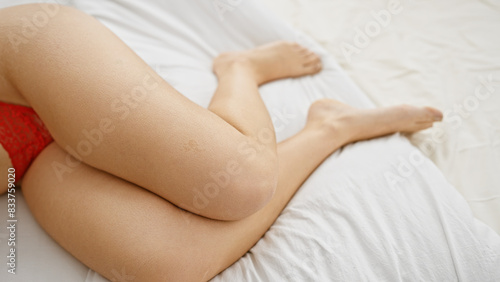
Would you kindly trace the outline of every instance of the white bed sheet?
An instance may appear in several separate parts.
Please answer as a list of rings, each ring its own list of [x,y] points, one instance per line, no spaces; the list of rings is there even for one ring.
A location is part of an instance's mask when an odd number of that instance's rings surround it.
[[[269,0],[265,2],[276,14],[296,28],[311,36],[333,55],[345,71],[377,105],[382,106],[403,103],[434,106],[448,113],[445,121],[436,128],[412,136],[411,141],[425,152],[428,157],[439,167],[446,177],[465,198],[476,216],[500,234],[500,24],[500,0],[444,0],[436,1],[418,0],[358,0],[354,1],[340,0]],[[376,18],[371,14],[386,10],[390,2],[400,2],[401,12],[391,15],[390,21],[364,45],[355,45],[356,28],[363,30]],[[350,54],[342,49],[347,43],[358,49],[359,53]],[[478,86],[480,93],[490,97],[483,99],[474,99]],[[488,81],[487,88],[482,84],[484,80]]]
[[[474,218],[465,200],[447,181],[437,167],[400,135],[353,144],[334,154],[308,179],[273,226],[248,254],[214,279],[214,281],[495,281],[500,280],[500,238],[491,228]],[[112,1],[75,1],[77,7],[95,16],[111,29],[171,84],[195,102],[206,107],[216,86],[216,80],[210,70],[213,57],[220,52],[251,47],[279,39],[295,40],[322,54],[325,70],[317,76],[279,81],[261,88],[262,95],[271,113],[280,141],[292,135],[303,126],[307,109],[314,100],[325,97],[335,98],[360,107],[372,107],[372,103],[319,45],[282,23],[253,1],[134,1],[130,0]],[[19,205],[19,272],[15,277],[0,271],[0,281],[106,281],[78,262],[53,242],[34,221],[22,199]],[[0,252],[6,252],[6,230],[0,232]],[[115,270],[114,282],[122,279],[123,270]],[[214,3],[226,4],[225,12],[214,9]],[[6,199],[4,195],[0,200],[0,209],[4,210]],[[0,221],[5,222],[7,213],[0,213]]]

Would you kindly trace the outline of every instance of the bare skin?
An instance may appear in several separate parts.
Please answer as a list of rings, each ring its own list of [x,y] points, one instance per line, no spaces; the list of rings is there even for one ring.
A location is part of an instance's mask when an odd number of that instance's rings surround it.
[[[258,93],[258,85],[264,81],[256,78],[260,76],[262,58],[268,58],[272,65],[281,65],[274,70],[268,67],[266,81],[285,77],[311,74],[320,70],[308,64],[320,60],[293,43],[283,42],[261,47],[251,52],[242,52],[238,59],[214,65],[221,80],[213,102],[207,110],[193,103],[160,78],[150,67],[112,33],[95,19],[75,9],[62,7],[34,37],[21,44],[12,44],[12,34],[23,35],[23,18],[31,18],[43,9],[43,4],[12,7],[2,10],[0,20],[9,30],[0,34],[3,56],[1,73],[7,86],[0,90],[4,97],[21,96],[38,113],[56,142],[71,155],[85,163],[143,187],[182,208],[206,217],[225,220],[241,219],[257,211],[270,200],[276,187],[277,160],[276,143],[269,115]],[[230,181],[208,202],[203,199],[215,175],[228,169],[246,172],[232,175]],[[60,181],[72,172],[75,160],[69,158],[55,166]],[[263,132],[270,137],[264,142],[258,138]],[[282,56],[273,58],[278,49]],[[236,96],[241,103],[233,103]],[[255,153],[245,154],[257,148]]]
[[[231,66],[236,62],[246,61],[251,64],[251,68],[255,82],[260,85],[271,81],[284,78],[299,77],[310,74],[314,74],[320,71],[322,67],[320,59],[316,54],[296,43],[290,42],[275,42],[250,50],[239,52],[230,52],[219,55],[214,62],[214,72],[220,77]]]
[[[429,107],[418,107],[407,105],[370,109],[358,109],[337,101],[329,100],[329,102],[322,103],[318,103],[314,112],[310,113],[320,120],[331,118],[336,119],[329,124],[334,125],[335,130],[347,131],[352,138],[344,142],[348,143],[380,136],[395,132],[411,133],[432,127],[433,123],[442,120],[443,116],[439,110]],[[375,119],[376,124],[372,123]]]
[[[272,80],[317,73],[321,67],[319,60],[302,47],[292,43],[281,42],[248,51],[221,55],[213,64],[220,83],[208,110],[196,106],[155,75],[131,50],[98,23],[76,11],[65,8],[53,27],[37,40],[37,47],[25,45],[24,55],[15,59],[1,57],[9,67],[3,73],[32,107],[37,111],[57,141],[48,146],[31,166],[23,180],[23,192],[30,208],[41,226],[62,246],[86,265],[110,279],[123,269],[137,281],[200,281],[209,279],[236,261],[256,243],[271,225],[303,182],[326,157],[347,143],[389,134],[397,131],[411,132],[428,127],[442,115],[436,109],[407,106],[365,110],[357,109],[333,100],[320,100],[311,105],[306,127],[293,137],[277,145],[273,132],[263,141],[259,134],[263,131],[273,131],[269,116],[259,96],[258,85]],[[77,144],[82,130],[90,128],[109,114],[108,103],[134,85],[144,85],[144,74],[152,76],[144,86],[150,91],[143,108],[137,106],[127,119],[115,123],[116,129],[90,154],[61,179],[51,164],[67,162],[67,147]],[[196,194],[184,186],[186,181],[199,188],[213,180],[204,172],[215,166],[226,172],[233,161],[239,166],[231,166],[230,171],[241,170],[219,194],[211,198],[207,206],[201,209],[191,203]],[[12,15],[36,12],[37,5],[28,5],[13,11],[0,10],[1,20],[17,22]],[[255,151],[254,160],[236,159],[239,144],[249,144]],[[44,66],[43,59],[50,59],[53,67],[42,73],[22,69],[36,61]],[[84,34],[93,40],[90,47],[71,34]],[[54,43],[63,50],[71,49],[75,54],[52,53]],[[196,150],[187,150],[183,145],[192,140],[197,143]],[[94,71],[94,64],[102,65],[105,70]],[[76,43],[85,44],[84,48],[74,50]],[[165,170],[182,174],[165,176]],[[67,107],[53,104],[56,98]],[[206,218],[233,219],[229,222]],[[149,89],[153,82],[159,83],[157,87]],[[59,27],[71,26],[70,32]],[[194,212],[180,210],[177,205]],[[113,66],[120,59],[120,67]],[[133,139],[134,143],[123,141]],[[59,69],[64,65],[64,73]]]
[[[368,110],[353,111],[354,115],[346,114],[341,117],[336,116],[337,111],[352,109],[348,106],[332,100],[321,100],[312,104],[306,128],[293,137],[278,144],[279,173],[277,189],[270,202],[252,216],[236,221],[217,221],[198,216],[183,211],[146,190],[83,164],[61,184],[57,182],[54,173],[49,167],[50,162],[64,159],[64,151],[54,144],[48,147],[37,159],[25,177],[23,191],[31,209],[42,226],[63,247],[88,266],[109,279],[113,279],[117,270],[126,270],[127,275],[135,276],[135,281],[206,281],[228,267],[246,253],[262,236],[272,224],[300,186],[322,161],[333,152],[351,140],[357,140],[360,125],[374,128],[380,121],[389,121],[383,112],[375,114]],[[394,114],[393,124],[403,131],[413,127],[412,122],[407,127],[399,125],[398,118],[407,118],[406,114],[400,115]],[[369,138],[387,134],[392,131],[371,131],[363,136]],[[138,245],[137,238],[144,238]],[[336,110],[324,111],[325,107]],[[148,230],[146,237],[144,230]]]
[[[13,167],[12,166],[8,153],[4,150],[2,146],[0,144],[0,184],[0,195],[6,192],[8,188],[7,184],[8,182],[8,169]]]

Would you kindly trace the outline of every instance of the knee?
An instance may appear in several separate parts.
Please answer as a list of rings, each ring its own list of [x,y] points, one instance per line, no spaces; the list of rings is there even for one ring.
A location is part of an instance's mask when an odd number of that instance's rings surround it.
[[[234,182],[232,189],[237,192],[237,193],[231,202],[227,220],[239,220],[247,217],[258,211],[266,205],[273,197],[277,187],[278,175],[277,167],[260,164],[255,164],[254,167],[249,168],[248,172],[244,174]]]
[[[253,214],[265,206],[272,198],[275,192],[277,185],[278,175],[277,162],[274,160],[259,160],[254,162],[249,162],[239,167],[237,173],[231,173],[231,170],[211,174],[211,181],[195,194],[193,203],[197,214],[214,219],[230,221],[233,220],[240,220]]]

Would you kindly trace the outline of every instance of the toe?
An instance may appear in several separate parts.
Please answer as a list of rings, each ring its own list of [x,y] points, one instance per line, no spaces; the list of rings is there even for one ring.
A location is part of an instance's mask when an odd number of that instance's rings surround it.
[[[305,59],[304,58],[303,64],[306,65],[314,65],[322,63],[320,58],[317,54],[313,53],[309,53]]]
[[[308,49],[305,49],[305,52],[304,53],[306,57],[314,56],[316,54]]]
[[[322,65],[320,61],[316,61],[318,62],[311,63],[304,65],[304,68],[307,73],[312,74],[318,73],[322,69]]]
[[[308,52],[305,57],[305,58],[306,63],[317,61],[321,60],[320,59],[318,55],[312,52]]]
[[[433,124],[432,122],[426,122],[428,123],[424,123],[418,124],[417,129],[414,131],[418,131],[423,130],[429,128],[430,128],[434,125]]]
[[[315,66],[316,72],[318,72],[322,70],[323,66],[321,62],[322,61],[320,61],[316,63]]]
[[[312,52],[308,49],[304,47],[300,46],[299,49],[297,49],[299,53],[300,54],[304,56],[307,56],[314,53]]]
[[[439,110],[435,108],[431,107],[425,107],[425,111],[426,110],[429,117],[434,121],[442,121],[443,117],[443,113]]]

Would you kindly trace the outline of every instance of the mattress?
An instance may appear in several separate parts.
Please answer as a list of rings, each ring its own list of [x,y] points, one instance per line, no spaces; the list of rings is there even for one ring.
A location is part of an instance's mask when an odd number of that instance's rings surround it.
[[[474,217],[465,199],[449,182],[438,167],[403,135],[395,134],[390,136],[356,143],[345,147],[333,154],[311,175],[263,238],[243,257],[212,280],[220,281],[500,281],[500,236],[490,227]],[[318,75],[278,81],[261,87],[261,94],[272,117],[278,139],[282,140],[296,133],[304,125],[308,106],[319,98],[334,98],[358,107],[375,107],[374,103],[347,75],[327,51],[308,36],[285,24],[257,1],[198,0],[186,1],[79,0],[68,3],[94,16],[113,31],[167,81],[193,101],[207,107],[217,82],[211,71],[212,60],[220,52],[250,48],[276,40],[292,40],[307,46],[322,56],[324,70]],[[22,198],[18,199],[18,273],[14,276],[1,271],[1,281],[75,281],[98,282],[106,280],[80,263],[60,247],[37,225]],[[134,277],[121,270],[113,270],[113,281],[133,281]],[[7,253],[7,232],[4,228],[0,233],[0,252]],[[6,195],[0,197],[0,209],[5,211]],[[7,212],[1,212],[0,220],[7,222]],[[4,1],[2,5],[15,4],[19,1]]]

